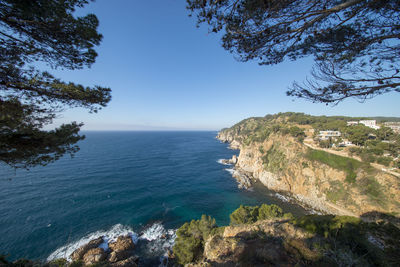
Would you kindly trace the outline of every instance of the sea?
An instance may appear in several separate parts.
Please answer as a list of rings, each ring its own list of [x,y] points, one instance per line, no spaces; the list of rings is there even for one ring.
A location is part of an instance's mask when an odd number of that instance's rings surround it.
[[[137,131],[128,132],[82,132],[87,137],[79,143],[80,151],[73,157],[65,156],[56,162],[43,167],[35,167],[28,170],[15,170],[5,165],[0,165],[0,255],[7,255],[9,260],[24,258],[46,261],[61,257],[68,258],[74,249],[99,236],[105,236],[105,248],[107,241],[113,241],[117,236],[129,234],[135,242],[142,266],[158,266],[174,243],[176,230],[185,222],[200,218],[203,213],[214,217],[219,226],[229,225],[229,214],[241,205],[278,204],[287,212],[300,215],[308,212],[296,204],[287,202],[284,197],[268,190],[263,186],[256,183],[250,190],[239,189],[236,181],[231,176],[232,166],[222,164],[221,159],[229,159],[240,151],[228,149],[228,145],[216,139],[217,132],[210,131],[194,132],[153,132]]]

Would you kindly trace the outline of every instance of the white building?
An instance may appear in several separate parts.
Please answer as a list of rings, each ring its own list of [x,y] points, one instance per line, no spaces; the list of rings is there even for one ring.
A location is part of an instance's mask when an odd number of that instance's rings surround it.
[[[360,120],[359,123],[371,128],[375,129],[379,129],[381,127],[377,125],[376,124],[376,120]]]
[[[347,126],[357,125],[359,122],[357,121],[347,121]]]
[[[355,146],[351,141],[347,140],[343,140],[343,142],[339,143],[339,147],[342,147]]]
[[[340,131],[337,131],[327,130],[325,131],[319,131],[319,135],[318,135],[320,140],[326,140],[330,138],[331,137],[335,137],[333,138],[340,137],[341,135]]]
[[[391,128],[395,133],[400,133],[400,122],[386,122],[384,123],[385,127]]]
[[[387,125],[389,126],[385,126],[392,129],[394,131],[392,132],[399,133],[400,133],[400,126],[394,125]]]

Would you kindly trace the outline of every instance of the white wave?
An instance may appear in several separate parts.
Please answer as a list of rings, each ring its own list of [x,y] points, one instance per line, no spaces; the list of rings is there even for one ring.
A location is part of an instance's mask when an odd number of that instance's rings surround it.
[[[275,197],[285,202],[289,202],[289,199],[285,196],[282,195],[278,193],[275,193]]]
[[[232,164],[226,162],[226,159],[219,159],[218,158],[217,163],[224,165],[231,166]]]
[[[223,170],[230,172],[229,173],[233,175],[234,174],[236,170],[232,168],[227,168]]]
[[[108,242],[115,242],[118,236],[125,235],[130,235],[134,243],[136,244],[138,240],[137,234],[129,227],[120,224],[116,224],[107,231],[98,231],[91,233],[80,239],[76,241],[67,244],[59,248],[52,253],[48,256],[47,261],[49,261],[60,258],[65,258],[69,261],[71,261],[70,257],[73,252],[80,247],[95,239],[103,236],[104,242],[100,245],[104,250],[108,249]]]
[[[168,251],[172,250],[176,237],[176,230],[171,229],[167,230],[164,227],[161,223],[157,222],[152,225],[144,231],[142,235],[138,238],[141,240],[145,240],[149,242],[146,245],[146,251],[151,254],[156,255],[160,255],[160,266],[167,266],[168,262]]]
[[[160,223],[155,223],[148,228],[147,228],[139,238],[141,239],[145,239],[149,241],[152,241],[160,238],[165,234],[165,230],[162,224]]]

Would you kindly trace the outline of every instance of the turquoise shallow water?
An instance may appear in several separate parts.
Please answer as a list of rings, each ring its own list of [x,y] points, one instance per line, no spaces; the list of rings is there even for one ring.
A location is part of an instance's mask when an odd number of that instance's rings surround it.
[[[0,168],[0,254],[9,254],[11,259],[24,257],[38,259],[45,259],[59,247],[75,243],[87,235],[98,231],[118,233],[128,231],[138,236],[143,235],[141,240],[154,241],[163,231],[167,233],[169,229],[175,229],[187,220],[198,219],[203,213],[215,217],[219,225],[229,224],[229,214],[241,204],[276,203],[282,205],[286,211],[297,213],[305,212],[300,207],[281,202],[259,185],[251,191],[238,190],[236,182],[225,169],[230,167],[217,163],[218,159],[229,158],[238,151],[231,150],[214,138],[217,132],[85,132],[86,139],[80,143],[81,149],[74,158],[66,157],[45,167],[34,168],[29,171],[19,170],[15,172],[4,166]],[[152,244],[152,246],[166,246],[162,244]],[[149,243],[141,249],[149,249]],[[152,248],[155,254],[157,249]]]

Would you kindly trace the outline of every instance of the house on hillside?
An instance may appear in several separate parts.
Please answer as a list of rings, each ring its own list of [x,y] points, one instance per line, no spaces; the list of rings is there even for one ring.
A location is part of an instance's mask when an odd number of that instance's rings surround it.
[[[359,124],[359,122],[357,121],[347,121],[347,126],[350,126]]]
[[[376,129],[376,130],[380,128],[380,126],[376,125],[376,120],[360,120],[359,123],[371,128]]]
[[[343,142],[341,142],[337,145],[340,147],[342,147],[355,146],[351,141],[347,140],[343,140]]]
[[[400,134],[400,122],[386,122],[385,121],[384,126],[389,128],[393,130],[393,132]]]
[[[341,132],[339,131],[326,130],[324,131],[319,131],[319,136],[318,134],[319,140],[328,140],[330,138],[336,138],[341,136]]]

